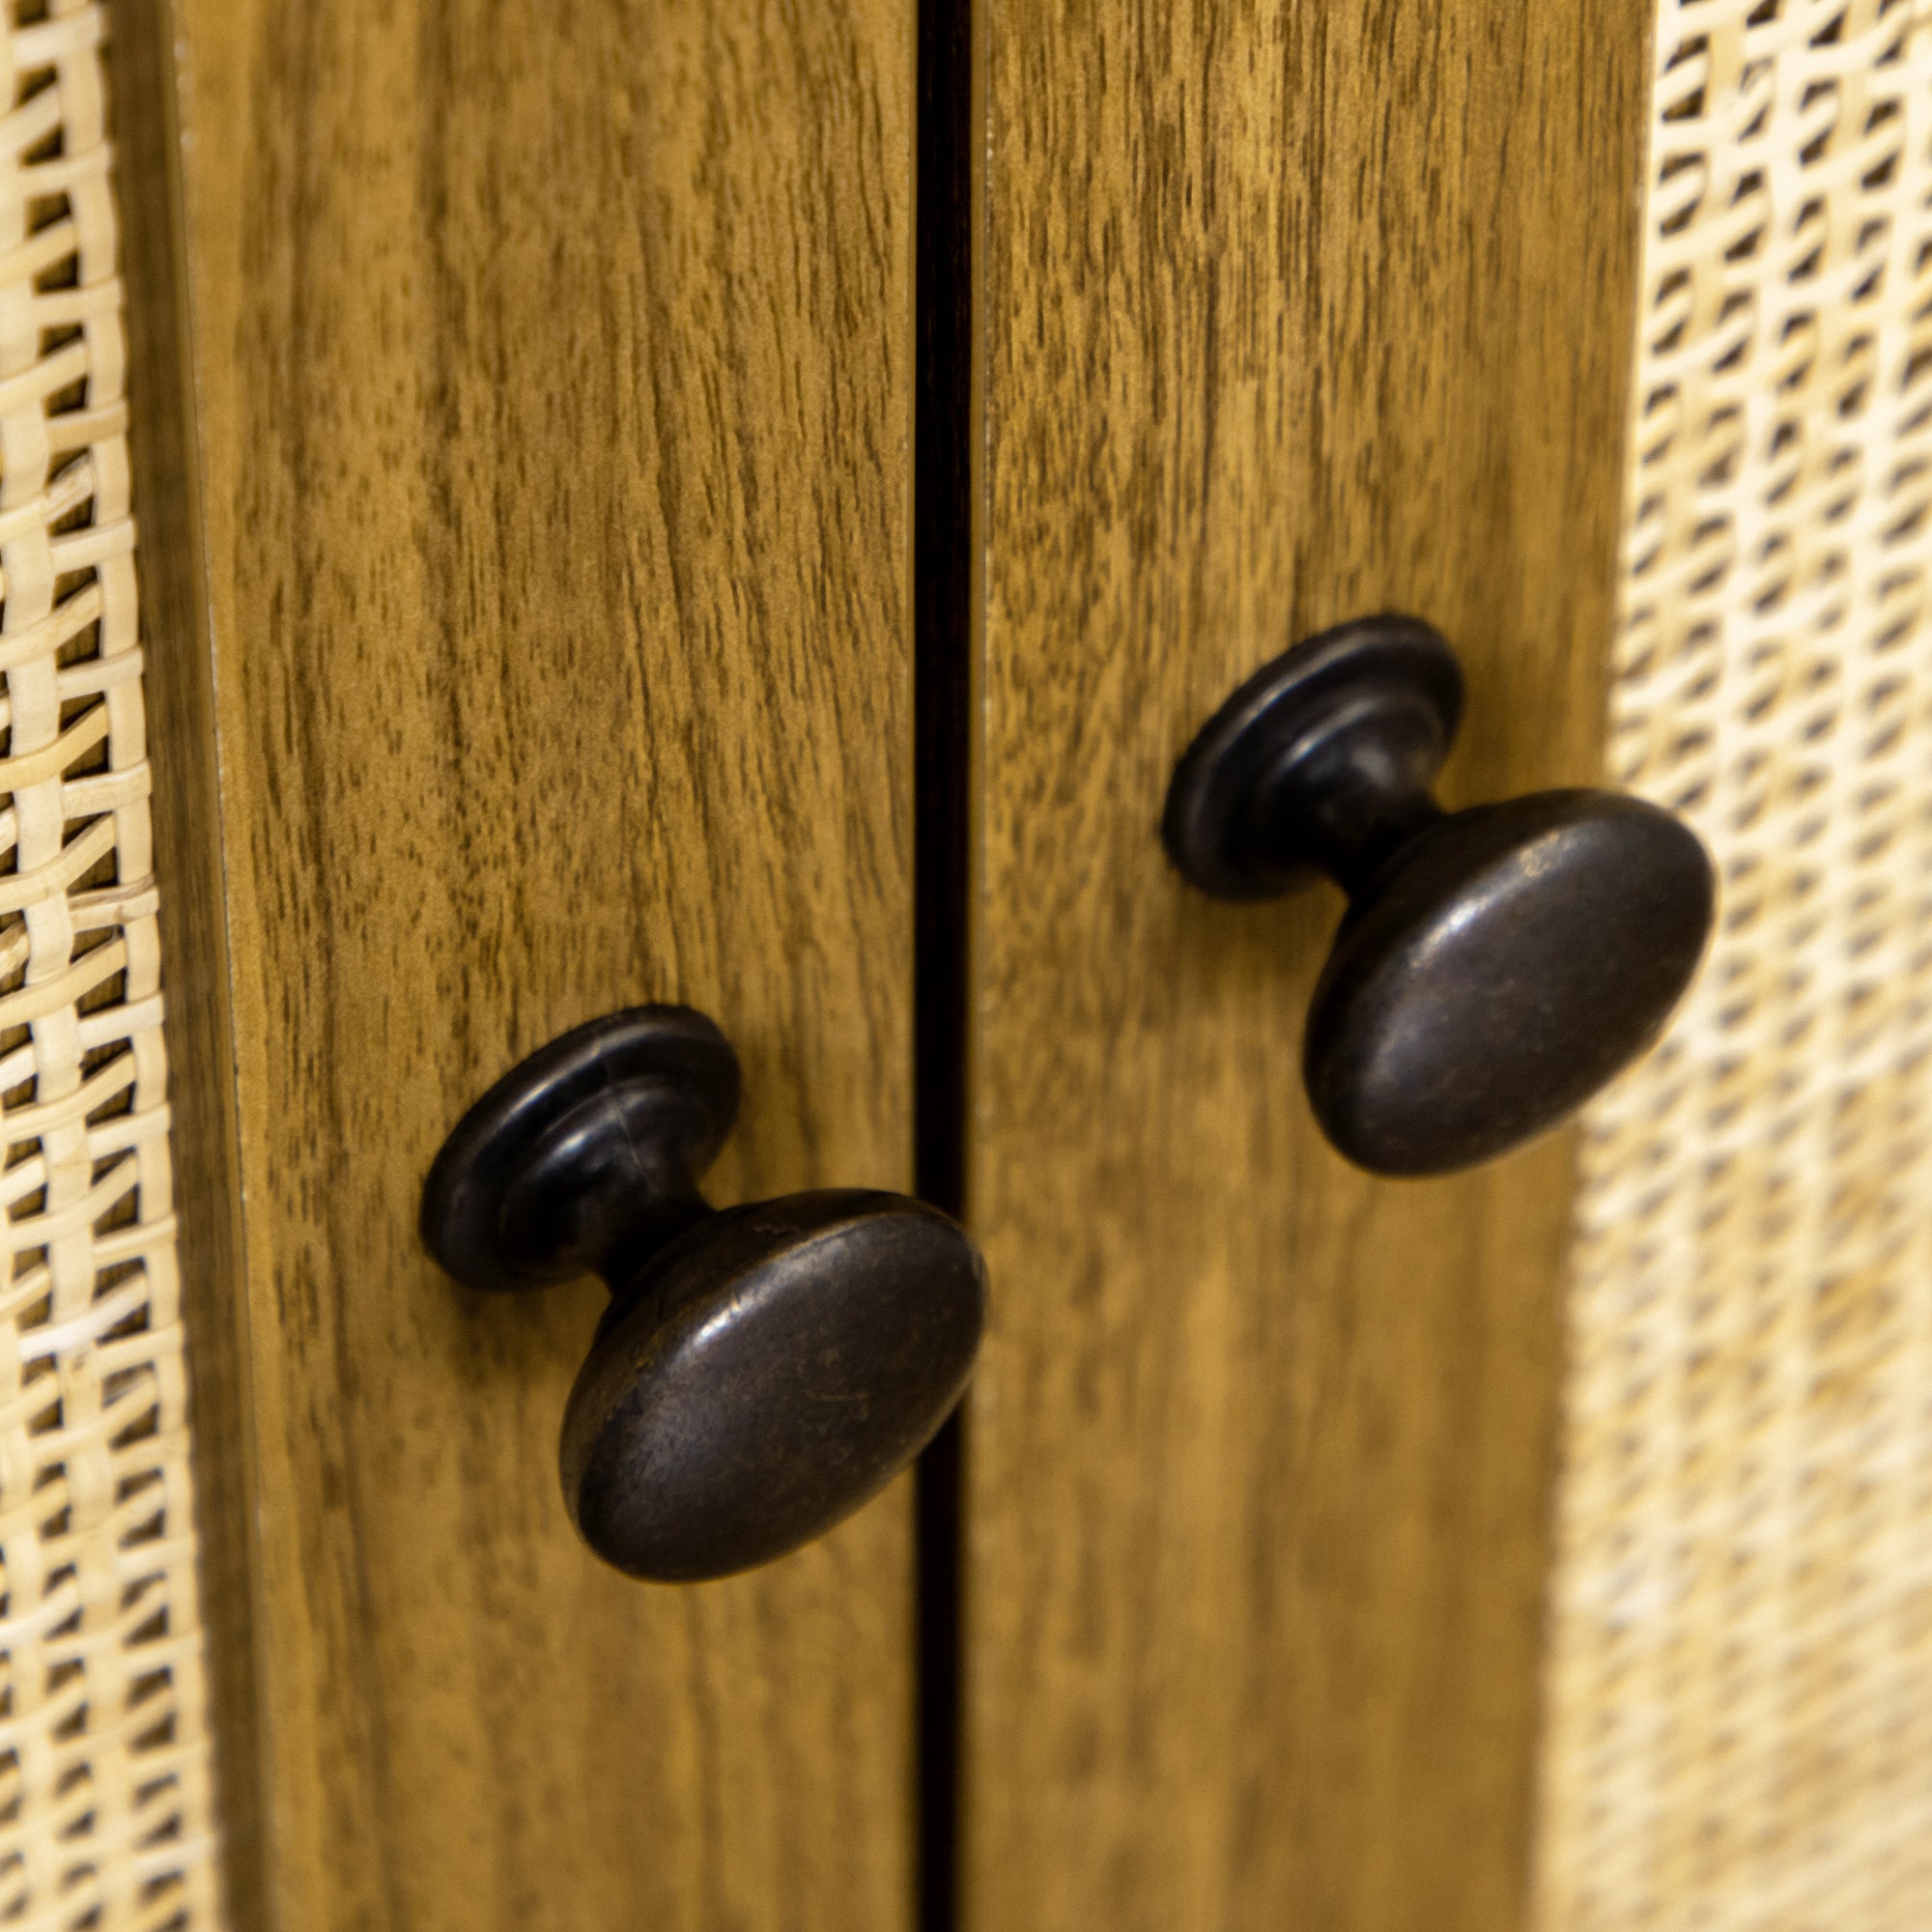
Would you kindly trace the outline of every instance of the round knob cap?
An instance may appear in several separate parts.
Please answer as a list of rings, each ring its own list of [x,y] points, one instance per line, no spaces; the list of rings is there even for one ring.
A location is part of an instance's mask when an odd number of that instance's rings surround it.
[[[432,1256],[470,1288],[511,1290],[591,1270],[603,1274],[612,1297],[565,1408],[560,1457],[566,1504],[593,1551],[628,1575],[668,1582],[721,1577],[774,1559],[819,1536],[868,1500],[923,1448],[963,1392],[983,1325],[986,1277],[976,1247],[945,1214],[907,1197],[874,1190],[821,1190],[713,1212],[696,1186],[735,1118],[739,1068],[725,1037],[701,1013],[664,1006],[628,1009],[565,1035],[518,1065],[470,1109],[440,1151],[425,1187],[421,1231]]]
[[[1249,899],[1290,891],[1319,870],[1342,883],[1351,902],[1312,1001],[1304,1041],[1304,1077],[1317,1118],[1339,1151],[1373,1172],[1418,1176],[1462,1168],[1504,1152],[1558,1123],[1654,1041],[1694,975],[1713,923],[1716,880],[1701,842],[1672,815],[1627,794],[1561,789],[1444,815],[1428,792],[1460,722],[1463,681],[1452,651],[1433,629],[1411,618],[1382,617],[1348,624],[1296,646],[1248,680],[1206,725],[1176,768],[1162,831],[1171,860],[1194,884],[1218,896]]]

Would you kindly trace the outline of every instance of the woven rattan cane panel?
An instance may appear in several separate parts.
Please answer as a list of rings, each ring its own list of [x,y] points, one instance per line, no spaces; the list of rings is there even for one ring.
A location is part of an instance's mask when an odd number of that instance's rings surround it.
[[[11,1253],[0,1344],[0,1925],[38,1928],[202,1928],[215,1924],[209,1769],[176,1260],[126,416],[116,221],[103,116],[100,6],[43,0],[0,14],[0,68],[9,110],[0,128],[0,1070],[8,1149],[1,1181]]]
[[[1623,599],[1611,712],[1615,777],[1690,816],[1720,863],[1725,909],[1704,979],[1662,1051],[1597,1106],[1586,1129],[1548,1673],[1538,1896],[1544,1932],[1649,1928],[1919,1932],[1932,1923],[1932,10],[1901,0],[1662,0]]]

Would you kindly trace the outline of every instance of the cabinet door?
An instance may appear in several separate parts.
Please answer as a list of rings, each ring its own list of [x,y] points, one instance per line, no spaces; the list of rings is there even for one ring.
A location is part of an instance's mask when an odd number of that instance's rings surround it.
[[[963,1873],[970,1932],[1304,1927],[1498,1932],[1522,1920],[1574,1142],[1565,1136],[1461,1179],[1398,1184],[1353,1172],[1323,1145],[1300,1091],[1300,1019],[1336,922],[1338,894],[1232,907],[1192,893],[1166,865],[1155,833],[1174,758],[1232,686],[1300,635],[1378,610],[1426,614],[1463,650],[1471,697],[1443,795],[1454,803],[1601,777],[1647,106],[1646,0],[1590,8],[1463,0],[1435,4],[1039,8],[984,0],[986,133],[980,299],[983,321],[981,835],[973,984],[970,1203],[997,1285],[993,1330],[969,1406]]]
[[[144,0],[119,22],[143,468],[167,940],[212,1600],[238,1922],[298,1928],[896,1927],[910,1913],[913,1642],[908,1487],[804,1554],[739,1581],[690,1591],[643,1588],[601,1568],[577,1542],[559,1499],[556,1429],[602,1300],[589,1283],[523,1300],[460,1293],[416,1248],[416,1199],[430,1156],[466,1104],[518,1057],[572,1024],[645,998],[691,1001],[721,1019],[746,1063],[744,1118],[712,1180],[716,1197],[911,1180],[909,484],[914,11],[897,0],[605,0],[583,5],[388,0]]]

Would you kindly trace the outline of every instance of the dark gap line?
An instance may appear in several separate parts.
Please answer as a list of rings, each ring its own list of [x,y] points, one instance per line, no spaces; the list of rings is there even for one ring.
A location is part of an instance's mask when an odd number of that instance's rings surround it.
[[[920,1196],[956,1217],[964,1209],[971,667],[971,0],[919,0],[915,297],[916,337],[913,502],[915,973],[915,1174]],[[916,1918],[917,1932],[954,1932],[958,1921],[963,1642],[962,1556],[963,1424],[955,1414],[920,1459],[915,1487]]]

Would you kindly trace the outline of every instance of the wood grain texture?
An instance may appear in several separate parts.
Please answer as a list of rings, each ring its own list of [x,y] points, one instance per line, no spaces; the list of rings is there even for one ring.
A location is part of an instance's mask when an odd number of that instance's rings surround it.
[[[556,1427],[601,1299],[590,1285],[525,1300],[466,1297],[420,1258],[412,1230],[422,1173],[460,1109],[516,1057],[572,1024],[643,997],[689,999],[728,1028],[747,1065],[746,1114],[712,1184],[718,1200],[823,1182],[905,1186],[910,1179],[909,476],[913,27],[896,0],[791,7],[770,0],[173,0],[185,159],[185,261],[223,846],[253,1457],[266,1861],[279,1928],[894,1927],[910,1910],[911,1591],[905,1486],[817,1548],[729,1585],[650,1591],[601,1570],[573,1538],[557,1494]]]
[[[1643,155],[1646,4],[1525,9],[1515,0],[1041,5],[987,0],[981,24],[989,134],[983,196],[982,741],[970,1198],[996,1284],[994,1328],[970,1408],[965,1921],[971,1932],[1296,1927],[1312,1932],[1507,1932],[1521,1917],[1572,1147],[1563,1137],[1468,1179],[1396,1185],[1349,1171],[1319,1140],[1299,1088],[1299,1028],[1340,896],[1231,908],[1189,893],[1164,866],[1154,831],[1174,757],[1232,684],[1302,633],[1381,608],[1428,615],[1463,648],[1472,702],[1443,792],[1454,803],[1598,775]]]

